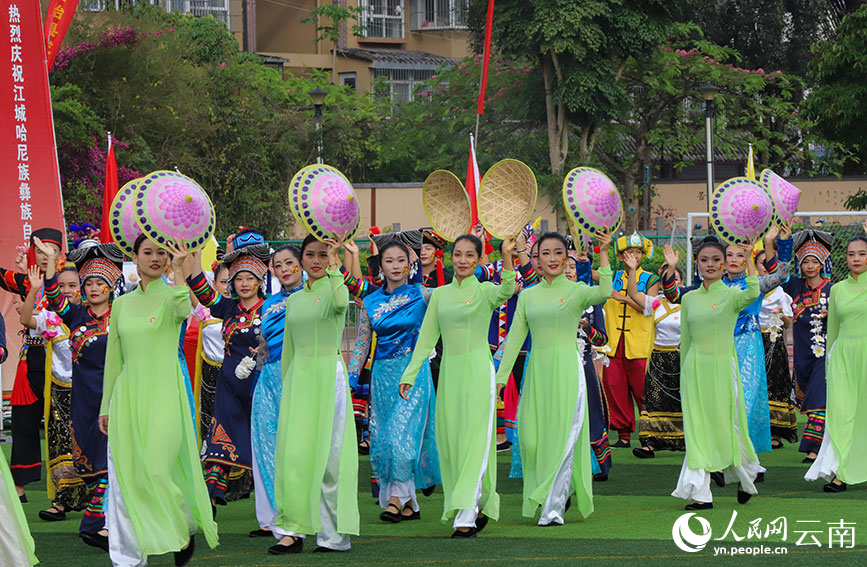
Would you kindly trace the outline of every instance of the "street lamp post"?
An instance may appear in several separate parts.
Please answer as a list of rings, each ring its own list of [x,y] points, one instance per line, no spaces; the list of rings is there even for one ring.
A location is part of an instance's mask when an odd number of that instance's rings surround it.
[[[705,101],[706,142],[707,193],[707,199],[710,200],[713,192],[714,180],[713,139],[713,102],[716,94],[720,89],[712,84],[706,84],[697,89]]]
[[[308,92],[312,100],[314,107],[314,113],[315,127],[317,138],[317,164],[322,164],[322,136],[321,132],[322,108],[327,91],[326,91],[318,87]]]

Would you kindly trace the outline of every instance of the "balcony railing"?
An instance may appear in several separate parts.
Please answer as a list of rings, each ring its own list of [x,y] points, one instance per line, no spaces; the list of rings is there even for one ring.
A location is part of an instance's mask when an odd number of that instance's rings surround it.
[[[364,29],[364,36],[368,38],[403,39],[405,35],[404,4],[403,0],[359,0],[359,6],[362,10],[358,16],[359,23]]]
[[[411,29],[415,31],[455,29],[467,29],[468,11],[468,0],[412,0]]]

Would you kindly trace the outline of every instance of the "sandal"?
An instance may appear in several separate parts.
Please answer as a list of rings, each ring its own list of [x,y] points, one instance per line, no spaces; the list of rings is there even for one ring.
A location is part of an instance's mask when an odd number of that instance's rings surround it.
[[[414,511],[408,502],[404,507],[401,513],[401,521],[420,520],[420,511]],[[408,511],[411,513],[407,514],[404,512]]]
[[[389,523],[399,523],[402,519],[401,509],[396,505],[392,503],[389,503],[384,511],[380,515],[380,520]],[[389,508],[394,508],[396,511],[396,513],[389,512]]]

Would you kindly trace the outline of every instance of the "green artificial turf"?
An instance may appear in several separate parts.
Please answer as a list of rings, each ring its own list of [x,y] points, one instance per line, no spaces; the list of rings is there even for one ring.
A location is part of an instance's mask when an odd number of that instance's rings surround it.
[[[378,521],[379,510],[369,493],[369,462],[362,456],[360,466],[359,503],[361,515],[361,536],[353,538],[353,549],[345,554],[310,554],[316,543],[311,537],[302,555],[272,556],[265,552],[272,539],[249,539],[248,532],[256,527],[253,499],[237,501],[218,509],[221,545],[210,551],[200,537],[198,550],[190,565],[216,567],[275,565],[385,566],[392,565],[424,566],[469,565],[556,567],[584,563],[657,565],[731,562],[776,565],[846,565],[867,563],[867,487],[851,487],[845,494],[823,494],[820,483],[806,483],[802,477],[807,468],[795,446],[787,445],[785,449],[762,455],[762,463],[769,469],[757,495],[746,505],[736,504],[736,487],[714,488],[715,509],[698,513],[710,522],[714,538],[722,536],[735,510],[734,532],[745,539],[737,544],[730,535],[722,542],[711,542],[699,553],[686,553],[677,548],[670,537],[674,521],[684,513],[685,502],[669,496],[676,483],[684,453],[660,452],[654,460],[637,460],[628,449],[613,449],[613,468],[608,482],[594,484],[595,513],[585,520],[577,517],[573,507],[563,527],[539,528],[532,519],[521,517],[521,481],[507,478],[510,458],[508,452],[497,456],[501,514],[476,540],[452,541],[450,524],[441,524],[442,494],[439,490],[428,499],[420,495],[422,520],[393,525]],[[62,567],[110,565],[106,554],[82,544],[76,534],[82,513],[71,513],[65,522],[47,523],[38,519],[37,512],[49,505],[43,486],[29,485],[25,510],[35,540],[41,565]],[[713,556],[713,545],[787,546],[788,554],[737,558]],[[828,548],[828,522],[855,522],[855,549]],[[750,523],[760,518],[761,527],[783,515],[787,520],[787,540],[782,543],[780,536],[746,539]],[[822,548],[795,545],[795,530],[822,529]],[[151,558],[150,565],[174,565],[172,555]],[[818,528],[799,528],[797,522],[819,520]],[[8,457],[9,446],[2,446]]]

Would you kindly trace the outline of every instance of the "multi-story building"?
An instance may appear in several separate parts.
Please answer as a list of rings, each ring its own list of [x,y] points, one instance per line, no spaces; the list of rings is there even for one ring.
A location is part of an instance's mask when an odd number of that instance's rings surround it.
[[[147,2],[164,7],[168,11],[178,11],[198,16],[211,15],[225,24],[237,38],[242,49],[264,55],[268,64],[281,67],[284,72],[305,73],[312,69],[323,69],[332,73],[340,84],[351,86],[360,92],[368,91],[376,78],[383,78],[388,86],[390,96],[396,101],[408,101],[416,85],[432,76],[438,67],[471,55],[467,22],[469,0],[84,0],[79,4],[83,10],[99,11],[129,3]],[[358,9],[358,17],[341,25],[339,40],[335,43],[329,40],[317,41],[316,24],[302,23],[318,6],[331,5]],[[361,31],[356,36],[353,24],[357,24]]]
[[[370,89],[374,79],[381,77],[386,80],[392,100],[408,101],[416,84],[431,77],[439,66],[471,55],[467,26],[468,0],[242,0],[248,3],[247,12],[254,15],[248,29],[254,31],[249,49],[268,57],[271,62],[282,63],[285,72],[302,73],[315,69],[336,70],[337,81],[363,92]],[[361,27],[360,37],[352,33],[353,23],[343,22],[336,45],[329,40],[317,41],[316,25],[301,22],[317,7],[326,4],[355,7],[360,10],[356,23]]]

